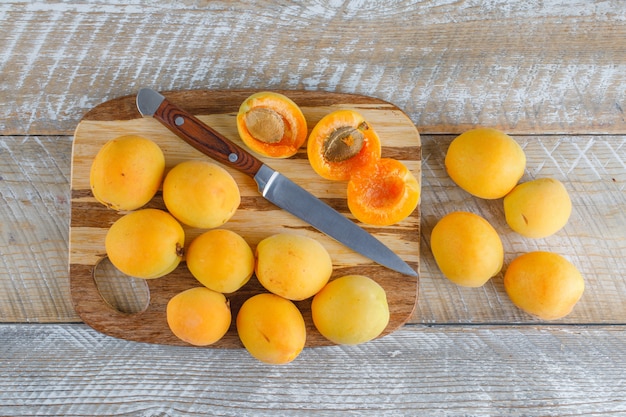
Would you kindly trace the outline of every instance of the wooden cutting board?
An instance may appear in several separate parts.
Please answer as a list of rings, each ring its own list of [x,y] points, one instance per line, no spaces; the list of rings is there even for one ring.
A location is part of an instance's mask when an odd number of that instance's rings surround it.
[[[106,258],[104,243],[106,233],[111,224],[125,213],[109,209],[98,203],[91,194],[89,183],[90,166],[98,150],[109,140],[124,134],[137,134],[150,138],[162,148],[166,159],[166,170],[187,159],[209,159],[187,144],[154,119],[142,117],[136,108],[134,95],[111,100],[99,105],[86,114],[76,128],[72,151],[69,265],[71,296],[76,311],[85,323],[104,334],[135,341],[175,345],[187,345],[172,334],[167,325],[165,311],[168,300],[180,291],[200,285],[190,273],[183,262],[175,271],[165,277],[145,281],[149,294],[149,303],[141,311],[131,314],[120,311],[107,302],[101,294],[95,278],[105,273],[99,262]],[[260,240],[275,233],[284,232],[302,234],[319,240],[330,253],[335,268],[331,279],[348,274],[364,274],[376,280],[386,291],[391,312],[390,322],[383,335],[393,332],[410,318],[417,302],[418,278],[403,275],[378,265],[322,234],[300,220],[274,206],[261,197],[252,178],[226,167],[238,183],[242,198],[241,206],[231,220],[222,227],[241,234],[254,250]],[[381,137],[383,157],[398,158],[409,167],[417,178],[421,179],[421,145],[419,133],[409,118],[396,106],[373,97],[335,93],[300,91],[278,91],[288,96],[300,106],[307,120],[309,131],[323,116],[336,109],[347,108],[360,112]],[[235,120],[238,107],[254,90],[189,90],[163,93],[170,101],[193,114],[239,145],[244,146],[238,136]],[[295,156],[284,160],[261,158],[268,165],[284,174],[353,220],[345,201],[346,183],[328,181],[318,176],[310,167],[304,146]],[[419,272],[420,206],[410,216],[400,223],[390,227],[363,226],[393,250]],[[242,347],[237,335],[234,319],[242,303],[251,296],[264,291],[254,276],[243,288],[227,296],[232,309],[233,323],[224,338],[210,347],[231,348]],[[296,303],[303,315],[307,326],[307,346],[332,345],[318,333],[312,322],[309,299]],[[205,230],[185,227],[187,244]],[[147,206],[165,209],[160,191]]]

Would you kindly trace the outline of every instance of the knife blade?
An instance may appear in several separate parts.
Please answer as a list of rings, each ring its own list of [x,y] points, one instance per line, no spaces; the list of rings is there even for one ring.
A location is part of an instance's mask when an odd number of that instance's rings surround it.
[[[313,195],[207,125],[194,116],[170,102],[163,95],[152,89],[143,88],[138,91],[136,100],[137,108],[142,115],[153,117],[163,124],[171,131],[201,152],[225,165],[232,167],[252,177],[256,182],[263,197],[277,206],[303,220],[318,230],[333,238],[351,249],[388,268],[406,275],[417,276],[417,272],[390,249],[372,235]]]

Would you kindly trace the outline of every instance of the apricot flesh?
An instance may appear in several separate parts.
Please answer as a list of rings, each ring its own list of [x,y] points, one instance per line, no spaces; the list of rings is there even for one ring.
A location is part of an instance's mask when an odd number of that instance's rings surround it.
[[[194,239],[188,246],[186,250],[186,261],[188,269],[197,280],[208,288],[221,293],[231,293],[237,290],[247,283],[254,271],[255,260],[253,251],[243,237],[232,231],[224,229],[213,229],[205,232]]]
[[[156,143],[144,137],[133,135],[126,135],[108,141],[99,151],[93,161],[90,170],[90,187],[95,198],[101,203],[115,210],[136,210],[149,202],[161,186],[165,167],[165,159],[162,151]]]
[[[420,195],[420,184],[416,178],[402,162],[388,158],[383,158],[368,166],[363,168],[351,176],[347,188],[347,196],[348,208],[355,218],[363,223],[380,226],[392,225],[399,222],[407,217],[414,211],[418,204]]]
[[[347,275],[332,280],[319,292],[313,298],[311,308],[314,325],[323,336],[334,343],[353,345],[367,342],[379,336],[384,330],[388,324],[390,315],[385,291],[380,285],[370,278],[362,275]]]
[[[525,154],[521,147],[512,137],[496,129],[484,128],[479,128],[465,132],[454,139],[448,148],[445,159],[445,167],[452,180],[464,190],[475,196],[486,199],[495,199],[503,197],[516,185],[524,173],[526,162]]]
[[[262,293],[251,297],[243,303],[238,313],[236,320],[237,331],[240,339],[247,351],[254,357],[263,362],[271,364],[285,364],[294,360],[303,350],[306,340],[306,326],[301,313],[294,303],[277,295],[268,293]]]
[[[116,220],[107,232],[105,240],[105,249],[111,263],[122,272],[133,277],[148,279],[156,278],[166,275],[175,269],[182,259],[185,236],[184,230],[178,221],[168,213],[161,210],[148,208],[130,212]]]
[[[228,171],[216,164],[205,160],[189,160],[178,164],[168,172],[163,183],[163,200],[169,212],[180,221],[189,226],[208,229],[218,227],[227,222],[235,213],[241,201],[238,185]]]
[[[431,249],[438,267],[449,280],[459,285],[469,287],[480,287],[500,271],[503,265],[504,252],[501,240],[495,229],[483,218],[477,214],[466,212],[452,212],[440,219],[431,232]]]
[[[542,251],[536,251],[520,255],[510,263],[504,276],[504,287],[512,302],[518,307],[528,313],[544,320],[554,320],[564,317],[570,313],[583,294],[585,285],[583,277],[575,266],[563,257],[555,253]]]
[[[170,299],[166,308],[166,317],[169,328],[176,337],[190,344],[197,346],[205,346],[210,345],[218,341],[225,335],[229,328],[232,320],[229,303],[223,294],[211,290],[205,287],[194,287],[179,293]]]
[[[567,224],[572,210],[572,204],[566,188],[560,181],[552,178],[541,178],[517,185],[503,200],[505,216],[508,225],[516,232],[526,237],[537,238],[543,238],[554,234]]]
[[[256,265],[255,270],[258,280],[264,288],[273,293],[291,300],[303,300],[312,296],[320,290],[329,280],[333,269],[330,255],[321,243],[314,239],[306,236],[287,233],[280,233],[268,237],[259,242],[256,249]]]

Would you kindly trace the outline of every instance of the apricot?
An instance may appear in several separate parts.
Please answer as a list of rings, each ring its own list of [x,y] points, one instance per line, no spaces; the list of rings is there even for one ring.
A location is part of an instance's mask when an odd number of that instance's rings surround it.
[[[243,142],[252,150],[262,155],[277,158],[286,158],[294,155],[306,140],[308,130],[306,120],[299,106],[289,98],[279,93],[263,91],[253,94],[246,99],[241,105],[238,112],[236,122],[239,134]]]
[[[280,233],[268,237],[259,242],[256,249],[256,265],[255,270],[257,278],[264,288],[273,293],[291,300],[303,300],[312,296],[320,290],[329,280],[333,269],[330,255],[321,243],[316,240],[306,236],[287,233]]]
[[[241,200],[238,185],[228,171],[216,164],[205,160],[189,160],[178,164],[168,172],[163,183],[163,200],[169,212],[180,221],[189,226],[208,229],[218,227],[227,222],[234,214],[239,206]]]
[[[348,183],[347,192],[347,201],[349,209],[356,219],[364,223],[382,226],[395,224],[409,216],[417,206],[420,195],[420,185],[416,178],[404,164],[394,159],[383,158],[368,166],[363,168],[352,175]]]
[[[229,303],[223,294],[211,290],[205,287],[194,287],[181,292],[170,299],[166,308],[166,317],[169,328],[176,337],[190,344],[197,346],[203,346],[210,345],[220,340],[227,332],[231,323],[231,313]]]
[[[542,251],[536,251],[521,255],[514,259],[508,267],[504,276],[504,287],[512,302],[518,307],[528,313],[544,320],[554,320],[564,317],[569,314],[584,292],[584,280],[577,268],[562,256],[555,253]]]
[[[313,298],[311,308],[313,322],[318,331],[326,338],[334,343],[353,345],[369,341],[379,336],[384,330],[388,324],[390,316],[386,294],[383,288],[376,282],[370,278],[362,275],[346,275],[331,281],[319,292]]]
[[[448,148],[445,159],[445,167],[452,180],[464,190],[475,196],[486,199],[495,199],[503,197],[515,186],[523,175],[526,163],[526,158],[524,152],[520,146],[512,137],[496,129],[484,128],[478,128],[464,133],[455,138]]]
[[[302,315],[294,303],[277,295],[268,293],[262,293],[252,296],[243,303],[238,313],[236,320],[237,331],[240,339],[247,351],[254,357],[263,362],[273,364],[284,364],[293,361],[303,349],[306,341],[306,327]]]
[[[158,190],[162,182],[165,166],[165,161],[163,153],[159,146],[152,141],[143,137],[132,135],[127,135],[110,140],[100,149],[92,163],[90,171],[90,185],[93,195],[98,201],[106,206],[116,210],[136,210],[149,202]]]
[[[565,187],[560,181],[550,178],[541,178],[517,185],[503,200],[505,216],[508,225],[516,232],[526,237],[541,238],[554,234],[566,225],[572,210],[571,200]]]
[[[440,219],[431,232],[431,249],[438,267],[449,280],[459,285],[469,287],[480,287],[500,271],[503,265],[504,252],[501,240],[495,229],[483,218],[477,214],[466,212],[452,212]]]
[[[148,208],[130,212],[115,221],[106,234],[105,243],[106,252],[111,263],[122,272],[130,276],[147,279],[157,278],[166,275],[175,269],[182,260],[185,236],[183,228],[177,220],[168,213],[162,210]]]
[[[353,110],[344,109],[332,112],[323,117],[314,127],[309,136],[307,146],[307,153],[310,164],[316,173],[324,178],[332,180],[348,180],[352,173],[363,167],[371,164],[381,157],[381,146],[379,137],[373,128],[364,118],[361,114]]]
[[[197,280],[208,288],[221,293],[231,293],[237,290],[247,283],[254,271],[255,260],[253,251],[243,237],[232,231],[224,229],[213,229],[205,232],[194,239],[188,246],[186,250],[186,261],[188,269]]]

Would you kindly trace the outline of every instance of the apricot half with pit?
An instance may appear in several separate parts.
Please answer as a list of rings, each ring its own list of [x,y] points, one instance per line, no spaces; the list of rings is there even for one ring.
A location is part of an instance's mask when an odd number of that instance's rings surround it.
[[[321,243],[314,239],[306,236],[288,233],[280,233],[268,237],[259,242],[256,249],[256,265],[255,270],[258,280],[264,288],[273,293],[291,300],[303,300],[312,296],[320,290],[328,281],[332,273],[332,261],[330,255]]]
[[[197,346],[203,346],[210,345],[218,341],[225,335],[229,328],[232,320],[229,303],[223,294],[204,287],[195,287],[183,291],[171,298],[166,307],[166,317],[169,328],[176,337],[190,344]]]
[[[584,279],[576,267],[562,256],[552,252],[536,251],[520,255],[511,262],[504,275],[504,287],[512,302],[518,307],[528,313],[545,320],[554,320],[564,317],[570,313],[584,292]]]
[[[240,192],[237,184],[228,171],[214,163],[202,160],[189,160],[180,163],[173,167],[167,174],[163,183],[163,200],[169,212],[180,221],[189,226],[208,229],[223,225],[233,216],[240,204]]]
[[[212,290],[224,293],[231,293],[237,290],[247,283],[254,271],[255,260],[253,251],[243,237],[232,231],[224,229],[213,229],[205,232],[194,239],[188,246],[186,250],[186,264],[193,276],[201,283]]]
[[[385,290],[375,281],[368,277],[361,275],[348,275],[331,280],[324,288],[313,297],[311,308],[314,325],[323,336],[334,343],[354,345],[369,341],[379,336],[388,325],[390,314]]]
[[[486,199],[495,199],[503,197],[513,189],[523,175],[526,164],[526,159],[523,149],[512,137],[498,130],[489,128],[479,128],[465,132],[454,139],[448,148],[445,159],[445,167],[452,180],[464,190],[475,196]]]
[[[286,158],[294,155],[306,140],[308,131],[306,119],[298,105],[285,95],[279,93],[265,91],[252,94],[241,105],[238,112],[236,122],[239,135],[243,142],[252,150],[262,155],[275,158]]]
[[[156,143],[144,137],[133,135],[126,135],[108,141],[98,152],[92,163],[90,171],[90,187],[95,198],[104,205],[116,210],[136,210],[149,202],[158,190],[162,182],[165,166],[165,159],[162,151]]]
[[[353,110],[344,109],[331,112],[322,118],[314,127],[309,136],[307,144],[307,155],[311,166],[316,173],[324,178],[332,180],[348,180],[353,172],[378,160],[381,156],[381,144],[377,133],[361,114]]]
[[[257,359],[263,362],[273,364],[284,364],[293,361],[303,350],[306,340],[306,326],[301,313],[294,303],[277,295],[268,293],[262,293],[251,297],[242,304],[236,319],[237,332],[242,343],[248,352]]]
[[[502,243],[498,234],[488,221],[476,214],[468,212],[452,212],[440,219],[431,232],[431,249],[436,262],[443,274],[451,281],[459,285],[469,287],[480,287],[500,271],[503,265],[504,252]]]
[[[182,260],[185,236],[183,228],[175,218],[163,210],[148,208],[130,212],[115,221],[106,234],[105,243],[106,252],[111,263],[123,273],[134,277],[148,279],[162,277],[175,269]]]
[[[572,204],[566,188],[560,181],[552,178],[540,178],[517,185],[503,200],[505,216],[508,225],[516,232],[526,237],[541,238],[554,234],[566,225],[572,210]]]

